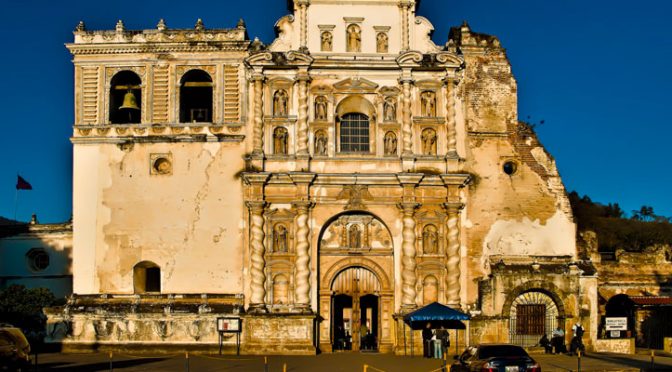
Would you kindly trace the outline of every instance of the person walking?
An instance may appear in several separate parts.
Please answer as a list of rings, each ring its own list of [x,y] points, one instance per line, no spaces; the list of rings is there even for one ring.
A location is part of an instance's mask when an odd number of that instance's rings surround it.
[[[582,341],[582,337],[585,332],[585,330],[581,324],[578,321],[572,328],[573,336],[570,345],[570,354],[572,355],[578,352],[585,353],[585,347]]]

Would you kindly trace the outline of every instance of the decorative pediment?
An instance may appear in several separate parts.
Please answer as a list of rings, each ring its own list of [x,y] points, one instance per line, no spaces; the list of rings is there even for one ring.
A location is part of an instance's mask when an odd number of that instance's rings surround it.
[[[419,52],[415,51],[408,51],[401,54],[396,60],[399,65],[403,67],[413,67],[418,65],[422,62],[423,58],[423,54]]]
[[[366,200],[371,200],[374,198],[368,190],[368,186],[364,185],[345,185],[337,197],[338,200],[348,200],[345,209],[348,210],[358,209],[360,210],[365,209],[363,202]]]
[[[288,64],[296,66],[305,65],[311,65],[314,60],[314,58],[307,54],[297,51],[290,51],[286,53],[286,60]]]
[[[462,66],[464,63],[463,59],[454,53],[448,52],[440,52],[436,54],[436,61],[448,67],[453,67],[457,68]]]
[[[391,96],[395,96],[399,95],[400,91],[397,87],[391,87],[385,86],[380,88],[379,93],[384,96],[387,97]]]
[[[274,61],[273,54],[270,52],[261,52],[252,55],[245,60],[247,64],[248,64],[252,66],[257,65],[273,65],[273,59]]]
[[[378,84],[366,79],[362,78],[349,78],[334,84],[334,90],[341,92],[356,92],[360,93],[364,92],[368,92],[372,93],[378,88]]]

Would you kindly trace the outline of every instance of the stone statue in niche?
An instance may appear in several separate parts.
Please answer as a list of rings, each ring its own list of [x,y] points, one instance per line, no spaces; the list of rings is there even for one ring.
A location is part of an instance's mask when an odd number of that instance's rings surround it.
[[[426,91],[421,93],[421,115],[425,117],[436,117],[436,97],[434,92],[430,91]]]
[[[315,119],[321,121],[327,120],[327,108],[328,102],[326,97],[322,96],[318,96],[315,100]]]
[[[350,226],[349,231],[349,247],[352,248],[361,248],[361,232],[359,226],[355,224],[354,224]]]
[[[361,30],[359,26],[354,24],[347,27],[347,52],[361,52]]]
[[[288,152],[288,148],[287,144],[288,138],[288,132],[286,128],[282,127],[277,127],[274,131],[273,136],[274,154],[286,155]]]
[[[282,224],[277,224],[275,228],[273,240],[274,248],[274,252],[282,253],[286,253],[288,249],[287,248],[287,237],[288,233],[286,227]]]
[[[436,146],[437,135],[435,129],[428,128],[423,130],[421,135],[422,147],[422,151],[423,155],[436,155],[437,151]]]
[[[395,133],[390,131],[385,134],[384,141],[384,154],[387,155],[396,155],[397,153],[397,137]]]
[[[388,51],[388,38],[387,34],[383,32],[379,32],[376,37],[377,52],[380,53],[387,53]]]
[[[434,225],[428,225],[424,228],[423,235],[423,254],[436,254],[438,251],[438,236],[436,228]]]
[[[393,97],[387,97],[384,102],[383,105],[384,110],[383,111],[383,116],[385,121],[395,121],[396,119],[396,99]]]
[[[288,113],[287,106],[288,96],[287,92],[283,89],[276,91],[273,97],[273,116],[287,116],[287,111]]]
[[[314,154],[320,156],[326,156],[327,154],[327,136],[326,134],[323,130],[319,130],[315,132],[315,143]]]
[[[332,46],[333,36],[331,32],[329,31],[323,31],[321,34],[321,51],[332,51]]]

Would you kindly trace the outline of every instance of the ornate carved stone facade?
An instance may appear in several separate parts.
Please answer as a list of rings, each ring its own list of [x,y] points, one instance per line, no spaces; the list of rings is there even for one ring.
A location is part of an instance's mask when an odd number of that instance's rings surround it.
[[[125,343],[106,332],[80,331],[88,326],[114,330],[129,326],[117,319],[126,311],[135,312],[154,332],[134,332],[134,340],[170,347],[186,342],[210,346],[216,341],[212,327],[216,317],[226,314],[243,318],[243,351],[250,353],[331,351],[338,327],[349,329],[354,350],[367,336],[381,352],[403,352],[404,329],[400,315],[436,300],[474,315],[466,341],[512,341],[516,331],[509,327],[512,295],[532,292],[546,295],[560,311],[556,319],[574,319],[586,305],[586,279],[576,268],[575,227],[555,166],[538,143],[522,136],[517,119],[516,84],[504,51],[495,37],[473,33],[467,24],[452,29],[446,47],[433,44],[429,20],[415,15],[416,0],[353,0],[348,8],[328,0],[294,0],[290,15],[277,21],[277,39],[268,45],[247,40],[243,22],[233,29],[211,29],[198,22],[193,30],[171,30],[162,21],[155,30],[90,32],[79,26],[69,50],[74,54],[76,118],[74,129],[74,299],[67,311],[49,316],[52,328],[64,323],[70,331],[54,338],[74,347],[90,342]],[[139,122],[111,123],[110,114],[130,108],[110,104],[116,91],[137,95]],[[563,266],[563,275],[543,275],[531,270],[531,264]],[[84,312],[110,302],[124,302],[121,313]],[[165,308],[159,315],[141,310],[149,297]],[[121,71],[141,82],[110,83]],[[199,329],[198,338],[179,339],[180,329]],[[183,302],[191,315],[177,314],[171,304]],[[163,171],[154,173],[147,165],[161,158]],[[514,175],[503,172],[504,162],[518,164]],[[360,324],[366,324],[371,335],[360,335]],[[263,337],[269,333],[287,335],[277,340]],[[211,297],[218,300],[217,312],[208,304]],[[514,270],[510,280],[498,280]]]

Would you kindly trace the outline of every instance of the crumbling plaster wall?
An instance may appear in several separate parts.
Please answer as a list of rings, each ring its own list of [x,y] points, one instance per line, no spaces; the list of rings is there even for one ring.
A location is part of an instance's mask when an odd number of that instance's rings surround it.
[[[95,163],[75,158],[75,169],[79,170],[81,177],[75,177],[75,185],[93,181],[94,187],[89,189],[99,200],[89,205],[97,205],[94,215],[96,232],[94,244],[76,245],[78,250],[93,249],[95,253],[95,271],[92,283],[82,285],[95,292],[118,293],[133,293],[133,266],[142,261],[152,261],[161,268],[161,290],[165,293],[242,293],[243,243],[241,189],[241,181],[234,176],[243,166],[240,143],[162,143],[150,144],[136,143],[123,151],[116,145],[87,146],[87,151],[98,157],[99,161]],[[166,154],[172,161],[172,174],[165,175],[151,174],[151,154]],[[92,217],[90,212],[76,214],[76,219],[80,216]]]

